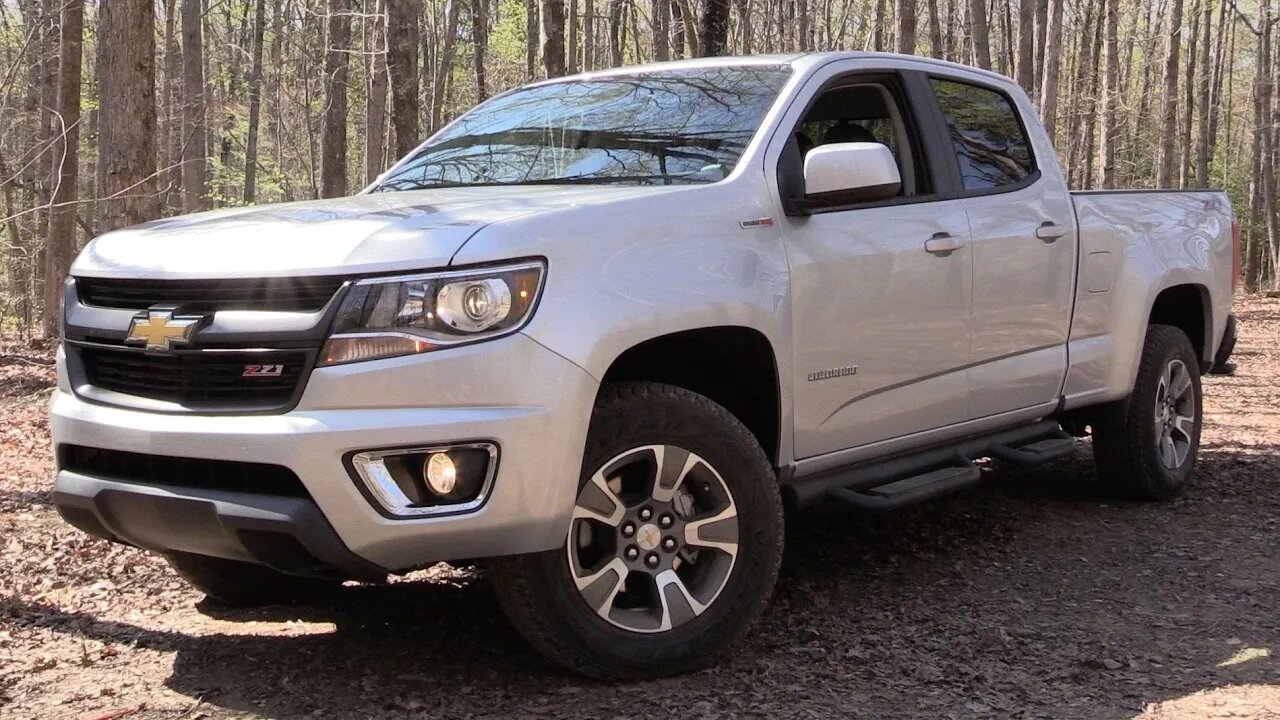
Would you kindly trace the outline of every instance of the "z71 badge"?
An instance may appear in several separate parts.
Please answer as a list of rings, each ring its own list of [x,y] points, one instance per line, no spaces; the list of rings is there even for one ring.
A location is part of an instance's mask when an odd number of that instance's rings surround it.
[[[266,365],[250,364],[245,366],[242,377],[281,377],[284,370],[284,365],[280,364],[270,364]]]

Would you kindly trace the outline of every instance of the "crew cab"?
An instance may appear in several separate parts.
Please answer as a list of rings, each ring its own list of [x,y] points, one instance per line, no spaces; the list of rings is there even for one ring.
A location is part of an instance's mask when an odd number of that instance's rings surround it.
[[[1185,491],[1195,466],[1202,416],[1201,373],[1226,364],[1235,332],[1230,311],[1239,250],[1228,200],[1221,191],[1069,192],[1049,140],[1023,90],[1000,74],[917,57],[861,52],[687,60],[535,82],[493,98],[446,126],[355,197],[209,212],[158,221],[97,237],[77,258],[66,286],[64,339],[51,411],[57,462],[54,500],[66,520],[89,533],[160,553],[198,589],[229,603],[307,599],[349,580],[372,582],[445,560],[485,566],[504,610],[533,646],[567,668],[606,679],[666,675],[707,665],[739,639],[764,610],[782,560],[784,504],[842,503],[860,511],[891,510],[979,483],[978,458],[1029,464],[1061,456],[1090,434],[1100,484],[1119,495],[1161,501]]]

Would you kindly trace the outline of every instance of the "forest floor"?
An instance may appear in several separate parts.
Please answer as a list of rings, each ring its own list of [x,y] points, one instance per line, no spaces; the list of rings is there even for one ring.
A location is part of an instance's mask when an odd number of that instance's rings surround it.
[[[442,566],[387,587],[349,587],[324,605],[233,612],[201,599],[153,556],[88,537],[61,522],[49,501],[51,458],[44,404],[54,380],[47,353],[0,346],[0,693],[0,716],[7,718],[121,718],[474,717],[637,718],[674,717],[1049,718],[1280,718],[1280,299],[1241,298],[1237,375],[1206,378],[1206,424],[1196,485],[1184,499],[1161,505],[1114,503],[1091,485],[1094,475],[1087,441],[1069,458],[1035,469],[995,467],[981,488],[892,516],[864,517],[833,508],[790,518],[783,575],[765,619],[725,664],[711,670],[656,682],[602,685],[560,672],[532,652],[500,616],[482,575]]]

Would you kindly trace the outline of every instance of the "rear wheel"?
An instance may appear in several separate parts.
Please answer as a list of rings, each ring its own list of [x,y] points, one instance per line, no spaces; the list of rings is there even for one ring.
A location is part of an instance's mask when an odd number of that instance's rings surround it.
[[[1184,492],[1194,471],[1202,425],[1202,394],[1198,362],[1193,346],[1181,329],[1164,325],[1152,325],[1148,332],[1133,393],[1125,400],[1102,409],[1092,424],[1094,453],[1099,475],[1108,488],[1113,488],[1126,497],[1143,500],[1168,500]]]
[[[165,559],[181,578],[211,598],[229,605],[244,606],[256,606],[299,603],[317,600],[336,591],[341,585],[341,581],[284,574],[265,566],[208,556],[177,552],[166,554]]]
[[[735,418],[711,400],[679,388],[647,383],[630,383],[606,388],[595,408],[578,496],[563,549],[502,560],[494,568],[495,586],[505,611],[534,647],[571,670],[607,679],[647,677],[685,672],[709,664],[743,634],[763,609],[775,583],[782,548],[782,512],[776,477],[754,436]]]

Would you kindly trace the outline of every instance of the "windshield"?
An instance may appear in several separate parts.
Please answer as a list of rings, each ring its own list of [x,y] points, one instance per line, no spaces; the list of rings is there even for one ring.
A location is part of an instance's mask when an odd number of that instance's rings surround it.
[[[524,88],[492,99],[462,117],[380,182],[375,192],[480,185],[621,183],[661,185],[716,182],[730,174],[791,71],[784,65],[688,69],[562,82]]]

